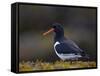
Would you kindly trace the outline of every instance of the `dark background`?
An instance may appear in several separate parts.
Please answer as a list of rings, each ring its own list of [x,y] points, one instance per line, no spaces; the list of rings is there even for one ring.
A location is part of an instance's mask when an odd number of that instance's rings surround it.
[[[38,59],[42,59],[44,61],[52,61],[59,60],[58,56],[56,55],[54,50],[53,47],[53,43],[54,33],[52,33],[46,36],[43,36],[42,34],[47,31],[50,27],[51,24],[57,22],[61,24],[62,24],[63,28],[64,28],[65,36],[73,40],[79,47],[87,52],[91,57],[91,59],[95,59],[96,57],[96,25],[96,9],[94,8],[87,8],[75,7],[71,7],[65,6],[67,7],[55,6],[49,6],[31,5],[20,5],[19,10],[19,46],[19,59],[20,61],[24,60],[31,61],[29,60],[34,61]]]

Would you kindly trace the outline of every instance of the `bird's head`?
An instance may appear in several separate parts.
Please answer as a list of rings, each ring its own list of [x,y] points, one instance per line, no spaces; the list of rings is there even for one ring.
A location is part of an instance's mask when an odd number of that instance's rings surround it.
[[[55,32],[56,34],[60,34],[59,35],[64,33],[64,31],[62,25],[58,23],[55,23],[49,26],[51,26],[51,30],[50,28],[47,32],[43,33],[44,36],[50,33],[51,32]]]

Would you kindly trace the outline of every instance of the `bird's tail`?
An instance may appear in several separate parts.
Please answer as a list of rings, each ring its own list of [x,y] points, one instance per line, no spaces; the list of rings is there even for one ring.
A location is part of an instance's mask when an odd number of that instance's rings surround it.
[[[89,60],[90,58],[91,57],[87,54],[83,57]]]
[[[86,60],[90,60],[90,57],[87,53],[83,52],[80,54],[82,55],[82,59]]]

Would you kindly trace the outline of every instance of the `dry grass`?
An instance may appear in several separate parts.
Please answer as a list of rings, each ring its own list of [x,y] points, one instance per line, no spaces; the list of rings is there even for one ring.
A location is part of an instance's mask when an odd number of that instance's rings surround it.
[[[37,60],[36,62],[28,61],[27,62],[23,61],[19,63],[19,71],[30,71],[43,70],[51,70],[60,69],[64,69],[77,68],[83,68],[96,67],[96,62],[94,61],[72,61],[74,62],[66,61],[58,61],[52,62],[48,63],[50,62],[45,62]]]

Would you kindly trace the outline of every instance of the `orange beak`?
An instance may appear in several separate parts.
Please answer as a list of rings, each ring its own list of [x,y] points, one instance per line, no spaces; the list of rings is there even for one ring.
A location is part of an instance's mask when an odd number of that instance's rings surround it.
[[[48,31],[42,34],[45,36],[51,32],[54,31],[54,28],[52,28],[48,30]]]

